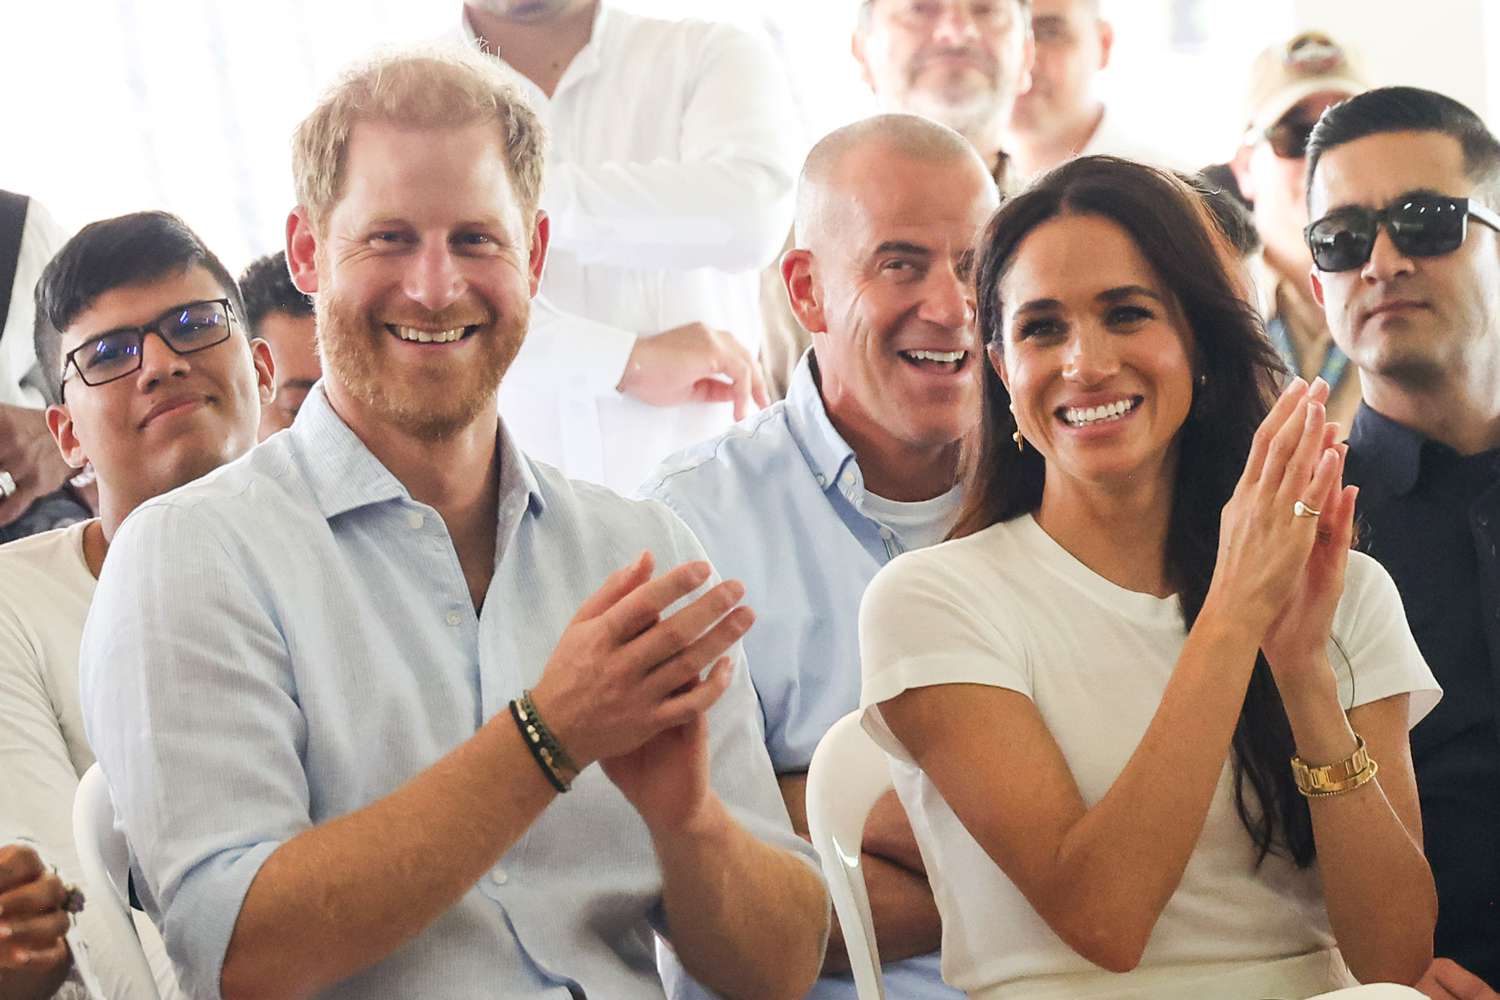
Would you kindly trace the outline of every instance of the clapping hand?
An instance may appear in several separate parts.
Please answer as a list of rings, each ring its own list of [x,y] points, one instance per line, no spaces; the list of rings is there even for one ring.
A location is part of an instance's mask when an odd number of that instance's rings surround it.
[[[0,980],[9,972],[39,972],[67,965],[70,955],[65,937],[70,925],[70,912],[81,906],[81,896],[64,885],[56,873],[45,866],[33,848],[19,844],[0,847]]]

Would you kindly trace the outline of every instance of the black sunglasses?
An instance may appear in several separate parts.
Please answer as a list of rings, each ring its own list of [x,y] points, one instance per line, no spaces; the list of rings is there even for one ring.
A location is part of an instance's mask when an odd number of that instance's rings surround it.
[[[1259,136],[1268,142],[1276,156],[1283,159],[1304,158],[1311,133],[1315,127],[1315,123],[1291,120],[1282,120],[1265,129]]]
[[[1362,267],[1370,258],[1379,229],[1383,226],[1397,250],[1407,257],[1433,257],[1455,252],[1466,239],[1467,221],[1470,216],[1500,233],[1500,215],[1468,199],[1423,192],[1413,192],[1401,196],[1381,210],[1359,207],[1338,208],[1305,228],[1304,237],[1317,269],[1326,272],[1340,272]]]
[[[125,377],[140,369],[142,364],[144,339],[147,334],[156,333],[171,350],[182,356],[213,347],[229,339],[231,332],[230,320],[233,313],[228,298],[192,302],[176,305],[148,324],[111,330],[89,339],[68,353],[63,360],[61,380],[65,385],[69,366],[73,367],[86,385],[97,386]]]

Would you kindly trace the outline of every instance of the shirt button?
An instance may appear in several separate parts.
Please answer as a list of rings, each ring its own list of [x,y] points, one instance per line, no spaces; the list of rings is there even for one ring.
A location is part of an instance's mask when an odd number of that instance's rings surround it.
[[[414,530],[421,529],[425,522],[425,517],[423,513],[419,511],[410,511],[407,516],[407,520],[410,528]]]
[[[827,483],[826,477],[821,474],[817,474],[815,478],[817,483],[819,487],[825,487]]]
[[[887,527],[882,527],[880,530],[880,536],[885,540],[890,540],[893,536],[892,531]]]
[[[462,618],[460,614],[456,612],[449,612],[446,616],[446,621],[449,626],[457,626],[461,624]]]
[[[503,886],[508,883],[509,875],[502,867],[496,867],[490,873],[489,878],[492,884],[496,886]]]

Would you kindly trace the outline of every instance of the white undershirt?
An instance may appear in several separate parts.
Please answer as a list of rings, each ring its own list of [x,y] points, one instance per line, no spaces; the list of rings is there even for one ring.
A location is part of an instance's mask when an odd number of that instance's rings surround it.
[[[860,505],[862,513],[894,532],[903,550],[924,548],[942,541],[951,529],[961,504],[961,491],[957,486],[936,497],[925,501],[905,502],[890,500],[866,491]]]

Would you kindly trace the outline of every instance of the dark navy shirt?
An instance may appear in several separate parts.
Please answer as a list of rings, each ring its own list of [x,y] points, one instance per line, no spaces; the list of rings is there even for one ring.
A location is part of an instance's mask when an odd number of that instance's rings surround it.
[[[1359,487],[1360,547],[1378,559],[1394,577],[1417,645],[1444,690],[1442,701],[1412,732],[1412,747],[1422,808],[1425,843],[1440,895],[1436,953],[1455,959],[1495,986],[1500,986],[1500,725],[1500,504],[1500,449],[1466,457],[1361,405],[1353,424],[1345,480]]]

